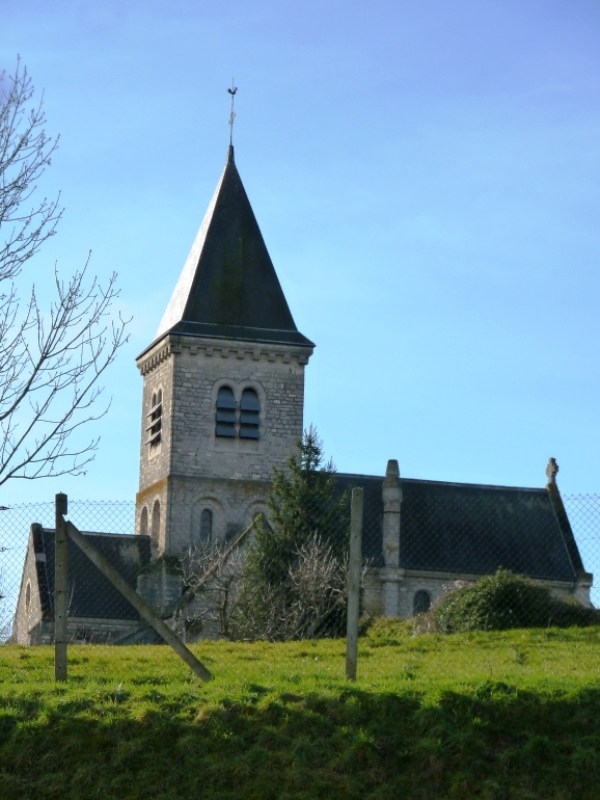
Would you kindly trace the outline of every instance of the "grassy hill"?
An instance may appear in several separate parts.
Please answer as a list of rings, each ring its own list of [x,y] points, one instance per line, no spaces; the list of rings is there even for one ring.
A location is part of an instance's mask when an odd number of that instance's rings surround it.
[[[502,633],[412,636],[402,624],[380,624],[360,640],[357,681],[346,681],[344,641],[237,644],[217,642],[194,646],[197,655],[215,675],[213,682],[202,684],[167,647],[70,647],[68,683],[55,684],[52,649],[0,646],[0,797],[4,800],[32,798],[149,800],[252,798],[286,800],[306,798],[367,798],[381,800],[449,798],[595,799],[600,797],[600,629],[511,631]]]

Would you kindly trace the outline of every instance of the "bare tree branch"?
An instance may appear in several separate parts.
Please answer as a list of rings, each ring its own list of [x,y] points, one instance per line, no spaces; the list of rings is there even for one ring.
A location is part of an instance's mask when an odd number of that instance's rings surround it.
[[[34,86],[26,69],[18,58],[14,75],[3,71],[0,75],[0,225],[4,238],[0,245],[0,280],[12,279],[20,273],[24,264],[35,255],[47,239],[54,235],[62,214],[59,194],[55,199],[37,198],[38,181],[50,165],[60,137],[47,137],[44,128],[46,121],[43,105],[43,94],[36,103]]]
[[[238,594],[237,588],[242,568],[244,543],[251,533],[255,524],[254,521],[230,542],[211,541],[190,548],[181,562],[183,580],[186,588],[183,594],[170,610],[170,614],[179,620],[187,612],[183,619],[185,636],[189,641],[194,635],[209,629],[220,636],[230,637],[231,633],[230,627],[231,617],[235,610]]]
[[[102,286],[97,277],[89,277],[89,256],[83,268],[64,280],[55,266],[54,296],[47,309],[42,308],[33,284],[26,304],[20,297],[15,282],[24,267],[54,233],[62,215],[58,199],[38,198],[38,182],[51,162],[59,139],[46,136],[43,97],[36,103],[34,87],[26,70],[18,60],[14,74],[1,73],[0,78],[0,486],[12,478],[30,479],[68,474],[81,474],[93,457],[98,445],[98,437],[84,444],[74,442],[73,434],[84,425],[98,420],[108,411],[110,400],[97,404],[103,392],[101,378],[127,340],[126,321],[114,313],[113,306],[119,294],[114,272]]]

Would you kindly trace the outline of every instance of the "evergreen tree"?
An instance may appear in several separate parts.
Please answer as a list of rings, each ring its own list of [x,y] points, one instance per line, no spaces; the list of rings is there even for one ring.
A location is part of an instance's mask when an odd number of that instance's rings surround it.
[[[246,638],[283,639],[335,635],[340,633],[341,618],[345,612],[345,565],[349,528],[349,509],[346,497],[336,490],[335,469],[331,460],[324,463],[323,446],[314,428],[309,427],[283,470],[274,469],[272,490],[268,502],[269,518],[259,517],[256,522],[254,535],[247,552],[242,575],[238,612],[238,633]],[[316,597],[315,586],[320,587]]]

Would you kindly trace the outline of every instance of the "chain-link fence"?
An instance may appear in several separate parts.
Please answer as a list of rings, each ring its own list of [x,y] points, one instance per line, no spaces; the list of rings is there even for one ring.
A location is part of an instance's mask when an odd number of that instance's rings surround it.
[[[594,583],[591,590],[591,599],[593,606],[600,609],[600,494],[586,493],[588,494],[573,494],[564,496],[563,500],[574,535],[585,569],[594,575]]]
[[[5,642],[12,634],[20,596],[31,607],[38,603],[49,619],[52,612],[52,597],[39,597],[40,593],[47,593],[53,584],[54,555],[53,540],[55,525],[55,501],[44,503],[21,504],[0,508],[0,620],[0,639]],[[70,503],[70,516],[83,531],[109,532],[113,534],[130,535],[135,532],[135,506],[133,502],[75,501]],[[52,545],[48,553],[39,548],[36,553],[32,530],[37,528],[48,532],[47,538]],[[26,567],[33,569],[37,565],[40,577],[26,574]],[[100,594],[96,602],[104,603]],[[30,588],[27,592],[28,579]],[[106,608],[106,615],[111,610]]]
[[[70,500],[68,518],[127,581],[187,641],[222,635],[244,638],[306,638],[344,632],[346,550],[350,516],[340,512],[299,525],[301,513],[295,513],[295,541],[260,517],[256,523],[228,531],[215,542],[210,515],[190,506],[189,516],[197,528],[188,553],[161,555],[153,544],[152,535],[138,536],[133,502],[87,502]],[[600,582],[600,494],[566,495],[558,506],[549,504],[547,490],[503,496],[497,487],[461,495],[456,486],[403,481],[401,495],[381,498],[381,478],[376,488],[366,481],[363,526],[363,607],[370,613],[409,617],[426,610],[450,585],[504,568],[541,580],[554,589],[600,606],[600,588],[589,584],[589,572]],[[0,608],[1,641],[54,642],[55,503],[17,505],[0,510]],[[69,544],[69,634],[71,642],[156,642],[156,636],[128,601],[74,543]],[[253,573],[247,566],[249,551],[254,553]]]

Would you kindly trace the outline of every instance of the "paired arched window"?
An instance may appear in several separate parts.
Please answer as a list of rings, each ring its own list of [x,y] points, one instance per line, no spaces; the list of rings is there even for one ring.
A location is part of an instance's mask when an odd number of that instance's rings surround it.
[[[260,438],[260,402],[257,392],[252,388],[245,388],[242,392],[239,407],[233,389],[229,386],[225,385],[219,388],[216,403],[216,412],[215,433],[216,437],[251,439],[256,440]]]
[[[162,433],[162,388],[157,391],[152,394],[150,410],[147,415],[148,419],[148,424],[146,428],[146,432],[148,437],[146,443],[155,448],[161,441]]]
[[[158,545],[161,523],[161,513],[160,500],[155,498],[150,514],[149,514],[147,505],[142,508],[139,520],[139,533],[145,535],[151,534],[154,546]]]

